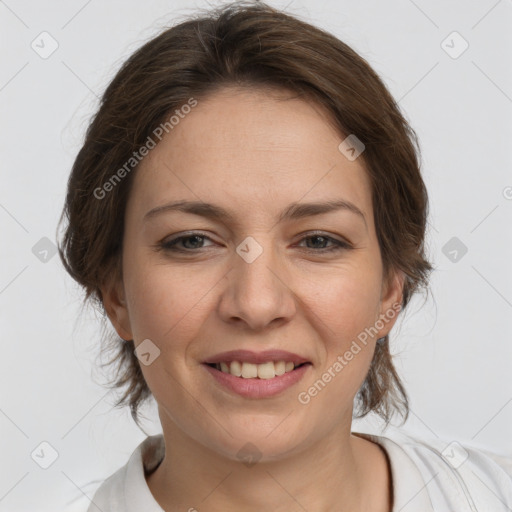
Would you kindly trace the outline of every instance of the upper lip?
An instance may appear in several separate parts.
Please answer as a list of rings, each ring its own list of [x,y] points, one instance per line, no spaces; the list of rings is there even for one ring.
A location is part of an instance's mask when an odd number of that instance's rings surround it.
[[[308,359],[291,352],[276,349],[274,350],[268,350],[260,352],[256,352],[248,350],[236,350],[219,353],[203,361],[206,364],[214,364],[222,362],[228,363],[233,361],[246,362],[254,364],[260,364],[271,361],[283,361],[288,362],[290,361],[297,365],[308,362]]]

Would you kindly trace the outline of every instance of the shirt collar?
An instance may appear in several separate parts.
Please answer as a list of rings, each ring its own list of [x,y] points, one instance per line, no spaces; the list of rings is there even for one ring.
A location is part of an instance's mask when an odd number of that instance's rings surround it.
[[[391,438],[372,434],[352,432],[381,446],[385,451],[388,457],[390,464],[392,476],[393,496],[393,503],[392,512],[434,512],[427,488],[429,482],[425,482],[419,470],[415,464],[407,454],[400,446],[400,444]]]

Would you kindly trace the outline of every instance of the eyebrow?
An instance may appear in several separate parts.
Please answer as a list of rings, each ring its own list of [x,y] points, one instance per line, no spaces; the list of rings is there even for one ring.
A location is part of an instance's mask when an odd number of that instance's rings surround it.
[[[278,219],[278,223],[287,220],[296,220],[311,216],[319,215],[339,210],[344,210],[349,211],[361,217],[367,227],[365,214],[354,204],[345,200],[340,199],[321,202],[302,203],[296,202],[292,203],[282,211]],[[153,208],[144,215],[144,221],[151,219],[160,214],[171,211],[177,211],[192,214],[221,221],[235,222],[233,214],[220,206],[200,201],[181,200],[172,202]]]

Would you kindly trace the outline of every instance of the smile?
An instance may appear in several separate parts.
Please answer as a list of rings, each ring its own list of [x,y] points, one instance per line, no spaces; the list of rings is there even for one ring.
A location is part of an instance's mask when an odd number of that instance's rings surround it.
[[[276,361],[257,364],[235,361],[228,363],[205,363],[201,365],[207,370],[217,384],[224,389],[247,398],[263,398],[276,396],[299,382],[312,365],[308,362],[296,365],[292,362]]]
[[[222,372],[247,379],[252,378],[267,379],[271,379],[292,371],[299,366],[290,361],[271,361],[260,364],[255,364],[248,362],[232,361],[230,362],[222,362],[210,365]]]

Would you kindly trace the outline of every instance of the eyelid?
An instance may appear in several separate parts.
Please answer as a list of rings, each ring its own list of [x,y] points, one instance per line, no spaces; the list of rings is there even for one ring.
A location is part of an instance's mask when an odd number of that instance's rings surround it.
[[[320,236],[346,245],[352,247],[353,245],[347,238],[340,235],[333,235],[321,230],[310,230],[299,234],[300,240],[301,242],[305,238],[316,236]]]

